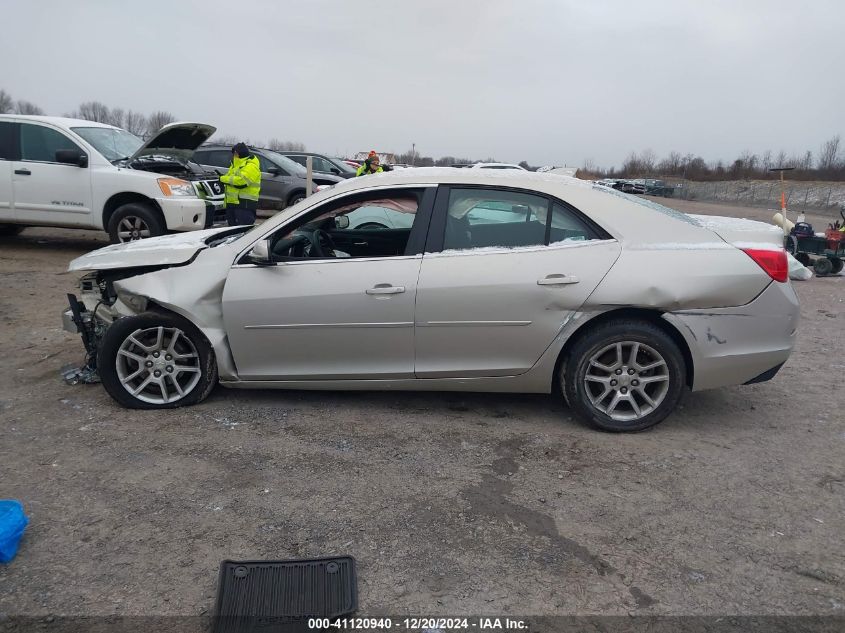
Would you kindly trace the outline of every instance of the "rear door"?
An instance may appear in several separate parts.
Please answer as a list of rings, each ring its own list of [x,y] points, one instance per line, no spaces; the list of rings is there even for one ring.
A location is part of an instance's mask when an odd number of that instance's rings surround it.
[[[20,160],[13,162],[14,211],[16,220],[19,224],[70,226],[92,226],[92,201],[91,168],[59,163],[56,159],[56,152],[60,150],[76,150],[82,153],[88,153],[62,131],[41,123],[28,122],[19,124]]]
[[[577,311],[620,255],[621,247],[583,214],[562,202],[536,193],[505,188],[455,186],[440,187],[418,285],[415,321],[415,375],[420,378],[501,376],[522,374],[532,367],[555,338],[565,322]]]
[[[17,124],[7,121],[0,121],[0,220],[14,220],[12,177],[12,162],[15,157],[15,152],[17,144],[15,136]]]

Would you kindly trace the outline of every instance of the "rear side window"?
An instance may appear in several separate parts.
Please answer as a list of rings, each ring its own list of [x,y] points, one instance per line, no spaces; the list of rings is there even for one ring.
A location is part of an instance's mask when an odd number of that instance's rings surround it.
[[[600,236],[585,222],[572,211],[556,202],[553,206],[549,239],[550,244],[569,240],[574,241],[600,239]]]
[[[306,158],[305,156],[297,155],[286,155],[288,158],[297,163],[303,166],[307,165],[306,164]]]
[[[27,161],[56,162],[56,152],[60,150],[81,150],[76,144],[60,132],[44,126],[24,123],[20,127],[20,139],[21,159]]]
[[[14,134],[15,130],[15,124],[10,122],[0,122],[0,160],[14,160],[15,156],[14,154],[15,142]]]
[[[443,250],[462,250],[495,247],[513,248],[517,247],[540,246],[569,241],[580,241],[602,239],[602,235],[574,210],[545,196],[516,191],[480,188],[452,188],[449,193],[443,246]]]

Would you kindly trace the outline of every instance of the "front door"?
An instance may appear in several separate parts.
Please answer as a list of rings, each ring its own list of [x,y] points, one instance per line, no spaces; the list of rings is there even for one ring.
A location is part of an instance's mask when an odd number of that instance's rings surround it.
[[[530,369],[547,349],[570,316],[578,310],[621,253],[619,244],[573,209],[544,196],[506,189],[442,187],[437,200],[429,246],[422,262],[416,306],[415,375],[419,378],[470,377],[520,375]]]
[[[20,224],[74,226],[93,226],[92,215],[92,198],[91,169],[57,162],[55,153],[60,150],[76,150],[85,154],[83,149],[59,130],[37,123],[20,123],[20,159],[12,163],[16,221]]]
[[[223,293],[224,320],[239,377],[243,380],[304,380],[413,378],[414,346],[414,309],[423,247],[434,189],[428,195],[425,188],[397,188],[374,193],[349,195],[325,203],[267,235],[275,264],[267,266],[253,265],[242,257],[230,271]],[[344,231],[349,230],[349,220],[337,220],[365,205],[379,205],[415,216],[412,228],[390,231],[390,238],[380,234],[384,229],[355,230],[356,251],[345,250]]]

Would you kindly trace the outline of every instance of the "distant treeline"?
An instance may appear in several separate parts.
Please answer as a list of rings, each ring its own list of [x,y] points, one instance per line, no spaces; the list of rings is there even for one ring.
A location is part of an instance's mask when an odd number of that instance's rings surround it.
[[[845,153],[842,148],[840,136],[836,135],[824,142],[815,155],[810,149],[801,155],[788,155],[782,150],[775,154],[769,150],[759,155],[746,150],[733,161],[707,161],[698,155],[673,152],[661,160],[651,149],[631,153],[620,167],[600,168],[588,159],[579,171],[579,176],[589,178],[615,177],[624,178],[667,176],[699,181],[713,181],[747,179],[774,179],[780,176],[769,169],[780,167],[793,167],[788,176],[790,180],[810,180],[845,181]],[[106,123],[125,129],[143,138],[148,138],[166,124],[177,119],[168,111],[157,111],[147,115],[129,110],[111,107],[96,101],[87,101],[65,116]],[[446,166],[479,162],[498,162],[495,158],[474,159],[451,156],[438,157],[423,156],[414,149],[395,156],[398,163],[419,166]],[[288,141],[272,138],[265,142],[230,136],[214,137],[212,142],[230,144],[243,141],[250,145],[277,150],[304,151],[306,145],[297,141]],[[45,114],[41,108],[27,100],[17,100],[0,88],[0,113]],[[535,170],[539,166],[533,166],[524,160],[518,164],[527,169]]]

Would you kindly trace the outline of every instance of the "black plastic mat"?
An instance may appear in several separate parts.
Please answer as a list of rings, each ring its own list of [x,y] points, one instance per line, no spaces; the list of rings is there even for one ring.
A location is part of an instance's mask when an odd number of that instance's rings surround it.
[[[306,630],[309,618],[335,618],[353,614],[357,609],[357,583],[354,557],[336,557],[319,559],[280,561],[222,561],[220,569],[214,623],[214,633],[269,632],[275,631],[284,632]]]

